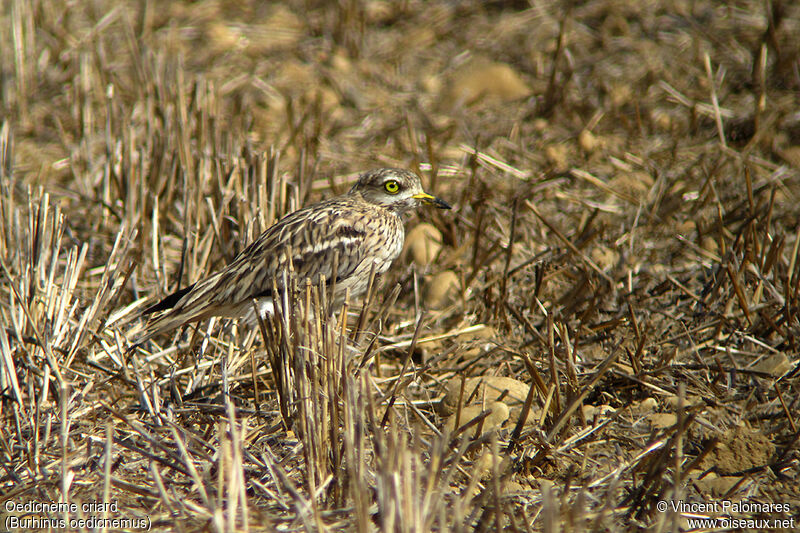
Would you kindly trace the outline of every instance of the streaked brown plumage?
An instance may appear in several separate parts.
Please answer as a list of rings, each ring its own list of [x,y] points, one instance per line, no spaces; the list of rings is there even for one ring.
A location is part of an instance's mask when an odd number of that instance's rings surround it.
[[[279,289],[283,288],[280,274],[288,268],[290,257],[298,283],[308,279],[316,285],[323,275],[327,281],[335,279],[334,307],[341,304],[348,289],[352,298],[366,291],[373,263],[376,275],[385,272],[402,250],[405,232],[401,216],[406,212],[425,203],[443,209],[451,208],[447,203],[424,192],[418,175],[405,170],[386,168],[363,173],[347,194],[309,206],[286,215],[262,234],[221,271],[176,292],[146,310],[143,314],[162,312],[147,325],[145,332],[134,341],[137,346],[156,335],[184,324],[214,316],[242,316],[251,311],[253,298],[257,300],[262,313],[271,312],[273,279],[277,280]]]

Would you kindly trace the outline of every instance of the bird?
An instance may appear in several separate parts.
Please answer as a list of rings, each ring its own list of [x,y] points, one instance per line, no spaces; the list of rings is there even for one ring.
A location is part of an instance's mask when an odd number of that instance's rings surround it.
[[[300,288],[307,280],[316,285],[323,279],[334,284],[333,309],[340,308],[347,294],[356,298],[367,290],[372,270],[377,275],[386,272],[401,252],[405,237],[403,215],[423,205],[444,209],[452,209],[447,202],[424,191],[419,176],[411,171],[397,168],[380,168],[361,173],[348,193],[293,211],[277,221],[244,249],[223,269],[195,283],[180,289],[142,311],[141,316],[156,315],[144,326],[144,332],[133,341],[131,350],[156,336],[186,324],[215,316],[241,317],[253,312],[254,299],[262,316],[274,313],[273,282],[282,292],[286,273],[291,268]]]

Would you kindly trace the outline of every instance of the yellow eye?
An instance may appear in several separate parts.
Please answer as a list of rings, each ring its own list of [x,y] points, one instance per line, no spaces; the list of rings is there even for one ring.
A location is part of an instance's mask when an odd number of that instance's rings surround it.
[[[396,194],[398,193],[400,188],[398,182],[394,180],[390,180],[386,182],[385,181],[384,187],[386,191],[390,194]]]

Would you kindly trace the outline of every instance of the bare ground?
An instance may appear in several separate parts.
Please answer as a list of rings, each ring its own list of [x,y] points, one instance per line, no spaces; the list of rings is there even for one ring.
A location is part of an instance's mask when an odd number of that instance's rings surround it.
[[[72,529],[155,530],[614,531],[712,529],[690,518],[770,519],[769,527],[795,527],[800,518],[798,478],[800,170],[800,4],[774,1],[512,2],[183,2],[65,2],[8,0],[0,22],[2,125],[0,132],[0,394],[1,528],[44,528],[63,518]],[[409,249],[365,302],[351,302],[349,313],[308,326],[293,312],[256,330],[220,319],[176,332],[127,355],[127,337],[144,305],[219,268],[282,214],[345,190],[359,171],[382,165],[418,170],[428,189],[454,204],[453,212],[422,212],[410,221]],[[52,502],[76,503],[77,511],[56,513],[32,506]],[[762,529],[764,522],[719,522],[721,529]],[[675,513],[677,501],[696,504]]]

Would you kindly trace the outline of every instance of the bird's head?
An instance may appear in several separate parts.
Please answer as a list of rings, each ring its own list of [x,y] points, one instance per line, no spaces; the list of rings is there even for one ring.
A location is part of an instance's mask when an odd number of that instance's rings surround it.
[[[366,201],[388,209],[399,216],[405,212],[423,205],[431,205],[440,209],[451,209],[450,205],[438,198],[424,191],[419,176],[407,170],[391,168],[384,168],[369,171],[361,174],[349,193],[351,195],[358,195]]]

